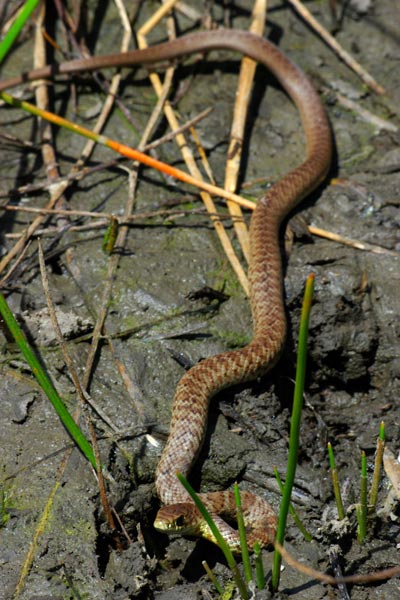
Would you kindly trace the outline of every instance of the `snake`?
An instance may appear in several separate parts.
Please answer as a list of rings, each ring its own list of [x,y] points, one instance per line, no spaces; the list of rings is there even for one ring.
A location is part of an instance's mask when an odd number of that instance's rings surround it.
[[[250,221],[250,244],[249,277],[253,332],[251,342],[243,348],[215,355],[201,361],[184,374],[177,386],[173,402],[169,435],[156,469],[155,486],[162,505],[157,514],[154,524],[155,528],[163,533],[199,536],[217,543],[213,534],[186,490],[176,476],[177,472],[188,475],[202,448],[207,422],[210,399],[224,388],[256,379],[264,375],[275,365],[281,354],[286,338],[286,324],[280,244],[280,231],[282,222],[298,203],[322,183],[329,171],[332,155],[332,140],[330,127],[326,112],[317,92],[304,72],[271,42],[255,34],[239,30],[218,29],[189,34],[145,49],[76,59],[47,65],[0,82],[0,91],[34,80],[112,67],[124,67],[168,61],[190,54],[220,49],[236,51],[253,59],[271,72],[298,109],[306,141],[306,155],[304,161],[281,178],[258,200]],[[274,510],[264,498],[247,491],[241,491],[241,500],[247,539],[250,550],[257,541],[263,548],[273,543],[276,534],[277,518]],[[230,489],[198,494],[232,551],[239,551],[240,544],[237,529],[227,522],[236,512],[234,494]]]

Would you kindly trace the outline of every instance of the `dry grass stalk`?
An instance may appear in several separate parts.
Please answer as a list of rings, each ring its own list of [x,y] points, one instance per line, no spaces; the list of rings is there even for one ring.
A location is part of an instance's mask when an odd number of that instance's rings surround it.
[[[319,581],[333,585],[337,585],[340,583],[350,583],[357,584],[370,583],[392,578],[396,576],[400,573],[400,567],[394,567],[378,571],[370,574],[360,575],[353,575],[337,578],[326,574],[316,570],[295,559],[286,549],[276,542],[275,546],[282,556],[283,560],[290,566],[299,572],[303,573]]]
[[[84,407],[86,403],[84,392],[79,377],[69,353],[58,322],[50,291],[47,275],[43,250],[40,240],[38,240],[39,260],[41,276],[48,309],[53,328],[67,368],[75,387],[81,406]],[[115,524],[108,499],[105,489],[104,478],[102,473],[100,456],[97,442],[97,438],[91,420],[87,419],[92,444],[96,460],[99,489],[101,500],[106,520],[112,532],[115,528]],[[78,407],[74,413],[74,420],[78,422],[80,411]]]
[[[65,453],[60,466],[57,471],[56,477],[56,481],[50,492],[36,527],[21,569],[19,578],[14,591],[13,600],[18,600],[24,588],[26,580],[30,572],[37,550],[38,552],[40,538],[44,533],[50,518],[56,494],[61,484],[61,480],[67,466],[69,458],[72,452],[72,448]]]
[[[216,216],[217,212],[215,205],[209,193],[203,191],[200,194],[207,209],[212,216],[211,220],[215,228],[225,252],[242,286],[247,294],[249,293],[248,282],[244,271],[234,251],[229,238],[219,218]],[[170,0],[159,9],[145,25],[141,27],[137,34],[138,43],[140,48],[147,47],[147,42],[145,36],[161,19],[171,8],[176,3]],[[178,134],[175,139],[192,176],[199,180],[203,179],[189,147],[183,134]],[[175,114],[169,102],[165,102],[164,112],[167,119],[172,130],[176,130],[180,127]],[[149,77],[157,95],[160,95],[162,87],[160,77],[155,73],[150,73]]]
[[[337,41],[313,16],[300,0],[288,0],[293,7],[310,26],[337,54],[344,63],[357,74],[366,85],[375,92],[380,95],[386,94],[386,90],[379,84],[375,80],[347,51],[343,49],[341,45]]]
[[[98,345],[104,329],[104,325],[108,310],[109,301],[114,284],[114,276],[120,260],[120,254],[111,254],[109,262],[107,275],[100,303],[100,307],[94,329],[93,333],[92,342],[86,364],[85,372],[87,376],[87,382],[89,381],[97,351]],[[138,170],[131,172],[131,176],[135,181],[131,180],[130,191],[124,211],[124,216],[127,217],[133,212],[134,202],[134,189],[137,182],[137,176]],[[117,247],[124,247],[129,227],[123,226],[119,229],[116,244]],[[150,116],[150,123],[154,126],[162,109],[162,102],[158,102],[154,110],[155,116]],[[145,146],[147,140],[151,133],[151,128],[147,127],[145,133],[146,137],[143,137],[139,145],[139,149]],[[161,89],[161,96],[168,93]],[[168,78],[166,87],[169,88],[170,79]]]
[[[60,176],[56,154],[53,143],[52,127],[50,123],[43,120],[39,120],[39,128],[41,137],[40,144],[41,151],[48,181],[51,185],[50,192],[50,198],[57,196],[55,207],[61,208],[66,206],[66,200],[63,194],[59,195],[58,190],[59,186],[53,182],[61,177]],[[42,30],[44,26],[46,9],[44,3],[40,9],[35,28],[34,57],[34,68],[40,68],[46,65],[46,48]],[[47,81],[36,81],[35,90],[36,103],[38,107],[44,110],[49,110],[49,98]]]
[[[112,78],[106,99],[102,107],[101,111],[94,128],[94,133],[101,133],[102,130],[113,108],[121,79],[121,73],[116,73]],[[124,31],[120,48],[120,52],[126,52],[129,48],[129,44],[132,38],[131,28],[129,18],[122,0],[114,0],[119,12],[122,25]],[[85,162],[93,152],[96,142],[88,140],[81,154],[81,161]],[[79,165],[75,165],[75,169],[79,169]]]
[[[244,132],[252,85],[257,64],[254,60],[244,56],[242,61],[238,83],[229,143],[228,156],[226,166],[224,188],[229,191],[236,192],[238,176],[240,167]],[[243,219],[243,215],[240,206],[233,202],[228,200],[227,205],[230,213],[233,219],[235,231],[239,240],[244,257],[249,263],[250,257],[250,252],[249,237],[247,227]],[[262,36],[264,31],[264,26],[266,18],[267,0],[256,0],[254,5],[251,24],[249,28],[251,32]]]
[[[184,2],[179,0],[176,4],[175,8],[185,16],[189,19],[193,21],[194,23],[197,22],[201,21],[203,18],[203,14],[205,13],[198,11],[194,8],[188,5]]]
[[[2,259],[0,262],[0,273],[1,275],[14,258],[23,250],[26,243],[45,220],[46,215],[40,215],[23,231],[21,236],[18,241]],[[111,102],[114,98],[120,78],[116,74],[109,96],[107,97],[105,109],[101,113],[98,122],[95,127],[95,131],[100,132],[112,106]],[[47,209],[53,209],[62,197],[69,184],[68,179],[56,184],[57,188],[51,188],[51,197],[46,206]],[[90,155],[94,146],[90,140],[85,145],[80,158],[72,168],[71,172],[75,173],[81,168],[83,163]],[[127,49],[131,34],[129,20],[126,14],[122,20],[125,32],[123,38],[121,50]],[[0,286],[6,282],[12,271],[8,271],[0,281]]]
[[[345,108],[356,113],[363,120],[377,128],[378,131],[383,130],[394,132],[398,131],[398,126],[376,115],[359,105],[359,103],[354,101],[339,93],[325,87],[323,91],[332,96],[336,102]]]
[[[137,212],[128,216],[118,217],[110,213],[102,212],[95,212],[80,210],[51,209],[6,205],[0,209],[15,212],[24,212],[41,214],[60,215],[71,217],[87,217],[95,219],[101,222],[101,227],[107,227],[112,218],[117,218],[118,225],[127,225],[141,219],[147,219],[159,216],[164,217],[169,217],[173,215],[201,214],[205,211],[202,207],[189,210],[183,210],[178,208],[174,209],[162,209],[151,211],[147,211],[139,213]],[[6,237],[12,239],[17,237],[21,234],[6,234]],[[59,231],[58,228],[48,228],[53,233]],[[46,230],[36,232],[38,236],[43,234]],[[220,218],[229,218],[227,215]]]
[[[382,254],[394,256],[398,257],[400,253],[386,248],[365,242],[344,237],[338,234],[316,227],[312,226],[308,226],[308,229],[311,234],[340,243],[344,245],[347,245],[360,250],[372,252],[378,254]]]
[[[93,167],[85,167],[77,171],[71,172],[65,176],[61,176],[53,182],[45,182],[38,184],[29,184],[18,187],[5,192],[0,192],[0,198],[8,198],[17,194],[22,195],[30,194],[34,192],[49,190],[52,185],[67,181],[79,181],[83,179],[87,176],[96,172],[114,167],[127,161],[126,157],[121,157],[121,159],[115,159],[101,163]],[[208,116],[213,109],[211,107],[202,111],[197,115],[183,124],[177,132],[170,132],[155,140],[147,144],[141,151],[148,152],[167,142],[171,141],[179,133],[187,130]],[[27,142],[18,140],[18,142],[32,149],[34,145]],[[0,205],[0,209],[5,208]]]

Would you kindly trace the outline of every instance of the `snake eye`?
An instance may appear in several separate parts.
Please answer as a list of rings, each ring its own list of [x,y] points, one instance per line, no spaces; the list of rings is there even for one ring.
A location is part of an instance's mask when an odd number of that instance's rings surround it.
[[[184,527],[185,523],[185,519],[184,515],[180,515],[175,519],[174,524],[176,528],[180,528]]]

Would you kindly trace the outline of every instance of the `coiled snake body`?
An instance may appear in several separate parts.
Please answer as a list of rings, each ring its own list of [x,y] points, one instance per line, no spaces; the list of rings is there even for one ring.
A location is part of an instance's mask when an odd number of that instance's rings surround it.
[[[282,221],[295,205],[324,179],[330,166],[332,145],[329,125],[324,109],[316,92],[304,73],[272,44],[258,36],[238,30],[218,30],[193,34],[143,50],[76,60],[46,66],[0,83],[0,91],[24,82],[56,75],[94,70],[105,67],[128,66],[167,60],[195,52],[201,52],[219,48],[235,50],[254,59],[268,68],[281,84],[298,108],[306,137],[307,153],[305,161],[282,178],[260,199],[252,215],[250,231],[251,251],[249,273],[254,334],[251,343],[240,350],[217,355],[202,361],[185,374],[178,385],[174,401],[169,437],[156,471],[156,488],[163,505],[155,519],[155,526],[162,531],[197,534],[215,541],[184,489],[176,478],[177,471],[187,475],[201,448],[206,424],[209,401],[222,388],[257,378],[271,368],[278,358],[285,340],[286,325],[283,300],[281,264],[279,245],[279,230]],[[276,518],[272,509],[266,501],[247,492],[242,492],[242,503],[250,548],[256,539],[263,545],[271,543],[275,537]],[[224,536],[233,550],[238,550],[237,534],[220,516],[232,511],[233,494],[227,490],[199,495],[213,515]]]

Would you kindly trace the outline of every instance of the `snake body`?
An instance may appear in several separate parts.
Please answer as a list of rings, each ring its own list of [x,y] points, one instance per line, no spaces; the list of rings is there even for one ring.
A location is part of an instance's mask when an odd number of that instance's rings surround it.
[[[202,361],[187,372],[178,384],[174,400],[169,436],[156,471],[156,488],[163,506],[157,514],[154,526],[161,531],[197,535],[215,541],[187,493],[176,477],[177,470],[187,476],[201,449],[207,420],[209,401],[220,389],[242,382],[253,380],[267,372],[278,359],[285,340],[286,330],[279,237],[280,223],[300,200],[312,191],[325,178],[331,162],[332,146],[330,130],[325,111],[317,94],[305,74],[271,43],[253,34],[236,30],[218,30],[191,34],[144,50],[137,50],[125,53],[74,60],[37,69],[0,83],[0,91],[27,81],[108,67],[125,67],[168,60],[196,52],[223,49],[235,50],[256,60],[270,70],[297,106],[305,133],[307,150],[305,161],[278,181],[258,202],[251,219],[249,276],[251,292],[251,303],[254,331],[252,341],[242,349],[217,355]],[[256,540],[265,546],[271,543],[275,537],[276,519],[273,509],[265,500],[248,492],[242,492],[242,503],[249,544],[252,548]],[[237,533],[222,518],[234,510],[233,494],[229,490],[199,494],[233,551],[238,549]]]

